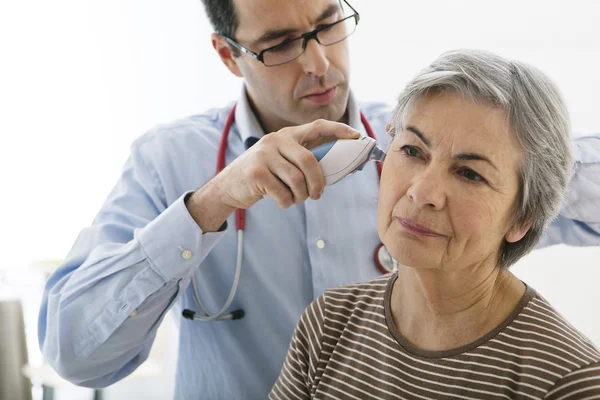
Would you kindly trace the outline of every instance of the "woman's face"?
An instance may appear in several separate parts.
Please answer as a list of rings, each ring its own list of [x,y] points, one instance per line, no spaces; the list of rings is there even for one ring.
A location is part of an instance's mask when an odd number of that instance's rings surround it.
[[[395,129],[395,135],[387,155],[382,172],[378,211],[378,234],[390,253],[400,264],[412,267],[456,271],[488,264],[496,266],[501,244],[504,239],[513,242],[520,240],[528,229],[513,226],[512,213],[519,189],[519,166],[522,151],[508,125],[505,111],[467,100],[452,92],[438,92],[425,96],[416,102],[407,116],[405,130]]]

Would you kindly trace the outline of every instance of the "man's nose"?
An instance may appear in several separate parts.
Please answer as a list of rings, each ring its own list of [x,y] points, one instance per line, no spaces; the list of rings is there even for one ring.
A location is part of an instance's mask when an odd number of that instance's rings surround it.
[[[330,63],[326,56],[326,48],[317,42],[316,38],[312,38],[307,41],[304,53],[299,59],[306,74],[311,75],[322,76],[326,74]]]
[[[431,166],[415,176],[407,192],[407,194],[412,201],[420,208],[429,208],[435,210],[440,210],[445,206],[447,199],[447,177],[444,177],[442,171],[437,171]]]

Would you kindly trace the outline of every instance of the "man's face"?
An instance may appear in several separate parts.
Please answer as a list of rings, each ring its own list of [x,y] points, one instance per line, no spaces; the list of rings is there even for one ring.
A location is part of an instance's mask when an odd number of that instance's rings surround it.
[[[284,127],[307,123],[320,118],[337,121],[343,118],[346,110],[349,92],[349,64],[348,49],[346,40],[330,46],[322,46],[313,39],[306,44],[305,52],[295,60],[282,65],[269,67],[245,54],[234,60],[244,78],[248,94],[261,122],[267,133]],[[234,0],[239,25],[234,40],[256,53],[323,26],[340,20],[348,15],[348,10],[343,10],[338,0]]]

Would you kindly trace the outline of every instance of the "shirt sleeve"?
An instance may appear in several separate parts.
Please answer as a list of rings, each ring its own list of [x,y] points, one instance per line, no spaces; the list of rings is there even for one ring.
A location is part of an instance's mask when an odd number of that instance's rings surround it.
[[[560,214],[556,220],[551,223],[541,241],[538,247],[543,247],[555,244],[565,244],[575,246],[600,246],[600,134],[595,135],[577,138],[574,142],[575,163],[574,170],[567,196],[561,208]]]
[[[295,331],[282,369],[279,377],[272,389],[268,399],[272,400],[287,399],[293,400],[311,399],[314,394],[314,382],[321,353],[322,346],[325,302],[323,294],[305,310],[300,319]]]
[[[571,400],[592,399],[600,398],[600,363],[593,363],[572,372],[560,379],[548,393],[544,398],[548,400]]]
[[[38,335],[40,347],[47,362],[53,366],[61,376],[78,385],[92,387],[102,387],[112,384],[128,375],[147,358],[158,327],[169,308],[188,285],[193,273],[224,232],[204,234],[189,213],[184,202],[185,194],[168,206],[155,169],[143,156],[140,146],[133,145],[130,157],[124,167],[121,178],[107,199],[90,227],[83,230],[63,263],[46,283],[38,320]]]

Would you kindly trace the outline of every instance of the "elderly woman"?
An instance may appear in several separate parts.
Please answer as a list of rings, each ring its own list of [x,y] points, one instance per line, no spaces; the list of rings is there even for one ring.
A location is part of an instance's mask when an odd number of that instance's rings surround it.
[[[508,268],[535,246],[549,221],[556,215],[571,172],[568,113],[554,85],[535,68],[481,51],[457,51],[444,54],[409,84],[400,97],[388,130],[393,139],[382,172],[378,211],[378,230],[380,238],[399,266],[397,272],[370,282],[328,290],[305,311],[296,330],[282,372],[270,395],[271,399],[430,399],[434,398],[505,399],[600,399],[600,351],[587,339],[571,326],[543,297],[512,274]]]

